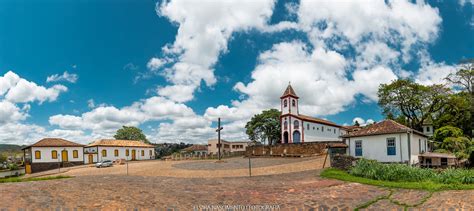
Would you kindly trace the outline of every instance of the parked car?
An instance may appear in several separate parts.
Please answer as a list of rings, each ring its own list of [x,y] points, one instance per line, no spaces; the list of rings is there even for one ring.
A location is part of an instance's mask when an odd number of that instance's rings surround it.
[[[108,167],[113,166],[113,162],[110,160],[103,160],[101,161],[97,163],[96,162],[96,166],[97,168]]]

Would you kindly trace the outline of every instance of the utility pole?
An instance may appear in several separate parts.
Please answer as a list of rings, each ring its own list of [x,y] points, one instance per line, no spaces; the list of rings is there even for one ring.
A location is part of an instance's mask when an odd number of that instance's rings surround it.
[[[217,127],[216,131],[218,134],[218,145],[217,143],[218,151],[218,159],[220,162],[221,158],[221,142],[220,133],[223,128],[222,126],[221,128],[221,120],[222,119],[218,118],[218,129]]]

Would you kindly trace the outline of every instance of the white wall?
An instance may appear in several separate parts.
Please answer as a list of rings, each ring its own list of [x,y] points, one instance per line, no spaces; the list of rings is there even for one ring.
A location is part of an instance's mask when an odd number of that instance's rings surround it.
[[[132,150],[136,150],[136,160],[145,160],[154,159],[155,154],[154,149],[155,148],[150,148],[130,147],[107,147],[99,146],[97,156],[98,154],[98,161],[105,160],[110,160],[115,161],[113,160],[121,159],[132,160]],[[107,154],[104,158],[102,155],[102,150],[107,150]],[[114,151],[117,149],[119,152],[119,156],[115,157]],[[129,155],[127,158],[126,153],[126,149],[129,149]],[[142,156],[141,151],[144,150],[144,156]],[[151,151],[151,156],[150,153],[150,149]]]
[[[349,152],[351,156],[358,157],[363,157],[368,159],[372,159],[376,160],[380,162],[403,162],[408,161],[408,156],[407,133],[400,133],[398,134],[389,134],[369,136],[359,137],[351,137],[349,140]],[[387,138],[395,138],[395,144],[396,146],[395,155],[387,155]],[[355,156],[355,143],[358,139],[362,141],[362,156]]]
[[[418,156],[420,153],[419,142],[421,142],[421,150],[425,152],[427,151],[427,138],[424,137],[417,134],[397,133],[393,134],[387,134],[370,136],[358,137],[353,137],[345,140],[348,141],[349,149],[349,155],[356,157],[363,157],[368,159],[372,159],[376,160],[380,162],[406,162],[410,160],[410,164],[416,164],[418,161]],[[387,155],[387,138],[395,138],[395,144],[396,146],[395,155]],[[362,156],[355,156],[355,141],[362,140]],[[409,152],[408,141],[408,137],[410,137],[410,155]]]
[[[317,123],[315,123],[304,121],[304,142],[311,142],[332,141],[337,141],[342,140],[338,137],[344,132],[340,128]],[[308,130],[308,126],[309,124],[309,128]]]
[[[67,150],[68,154],[68,162],[82,162],[83,160],[83,147],[33,147],[31,148],[32,158],[32,163],[39,163],[58,162],[62,162],[62,150]],[[35,151],[38,151],[38,149],[41,153],[41,159],[36,159],[35,156]],[[52,156],[52,151],[56,149],[58,159],[53,159]],[[73,150],[77,150],[78,152],[78,157],[76,158],[73,157]]]

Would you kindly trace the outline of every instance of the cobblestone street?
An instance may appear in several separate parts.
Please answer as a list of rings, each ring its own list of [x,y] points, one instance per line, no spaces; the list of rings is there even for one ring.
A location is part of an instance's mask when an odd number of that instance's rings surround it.
[[[174,208],[181,210],[190,210],[197,206],[218,205],[277,205],[283,210],[298,208],[306,210],[312,208],[350,210],[368,203],[373,203],[366,208],[370,210],[404,209],[403,205],[416,205],[426,199],[421,205],[410,209],[429,209],[454,208],[468,210],[474,210],[474,191],[449,191],[430,193],[422,191],[408,190],[393,190],[355,183],[348,183],[319,177],[320,170],[316,168],[307,170],[250,177],[244,176],[230,177],[225,173],[222,178],[218,176],[221,170],[207,170],[212,176],[204,177],[188,175],[178,175],[190,171],[172,167],[178,163],[156,161],[158,162],[144,162],[140,165],[149,165],[162,164],[165,174],[176,170],[176,177],[164,176],[158,173],[160,169],[145,169],[148,174],[140,175],[136,172],[131,175],[119,174],[112,170],[121,170],[122,166],[103,169],[89,168],[75,169],[65,173],[76,177],[67,179],[31,182],[0,184],[0,208],[8,208],[12,209],[23,208],[29,209],[38,208],[46,209],[69,208]],[[276,165],[274,160],[259,160],[261,167],[256,167],[255,172],[259,172],[266,168],[287,168],[294,160],[284,162],[280,165]],[[180,161],[179,167],[193,163],[197,165],[211,165],[200,161]],[[303,159],[299,164],[314,165],[315,159]],[[86,175],[86,171],[97,172],[108,169],[100,174]],[[157,175],[151,176],[154,171]]]

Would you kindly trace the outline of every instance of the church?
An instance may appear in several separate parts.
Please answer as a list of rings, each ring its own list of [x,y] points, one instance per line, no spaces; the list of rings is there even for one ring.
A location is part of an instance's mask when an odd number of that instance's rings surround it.
[[[340,135],[341,136],[347,133],[345,128],[333,122],[300,114],[298,106],[299,106],[299,99],[290,83],[280,98],[281,102],[281,117],[280,115],[281,131],[282,136],[281,139],[283,144],[313,142],[328,142],[341,141]]]

